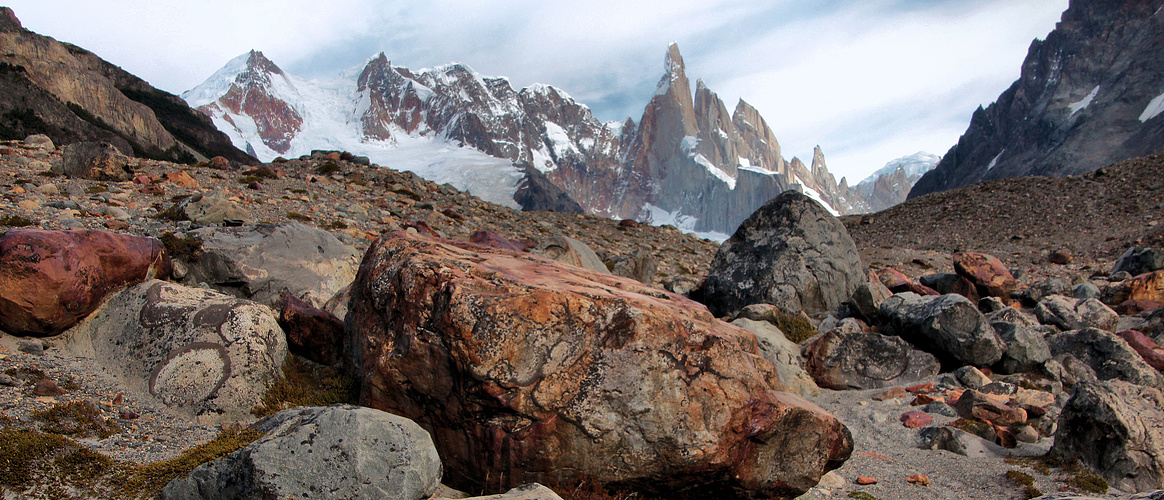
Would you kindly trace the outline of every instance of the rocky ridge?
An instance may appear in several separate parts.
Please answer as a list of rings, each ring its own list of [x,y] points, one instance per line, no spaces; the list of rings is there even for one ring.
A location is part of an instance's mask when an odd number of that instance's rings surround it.
[[[257,162],[231,145],[227,137],[216,129],[211,121],[191,108],[178,97],[154,88],[147,83],[79,47],[39,35],[23,28],[11,9],[4,7],[0,15],[0,41],[6,49],[0,57],[0,78],[4,91],[0,93],[0,112],[3,116],[0,138],[18,140],[32,134],[45,134],[61,145],[88,139],[113,142],[124,153],[176,161],[196,161],[215,156],[224,156],[231,160],[252,163]]]
[[[1159,152],[1164,148],[1164,95],[1160,95],[1164,68],[1156,56],[1164,43],[1162,1],[1131,2],[1118,0],[1072,1],[1055,29],[1043,40],[1034,40],[1023,63],[1020,78],[998,97],[995,103],[975,111],[967,131],[945,155],[938,167],[920,179],[910,192],[911,198],[964,186],[985,180],[1031,175],[1065,176],[1089,172],[1114,162]]]

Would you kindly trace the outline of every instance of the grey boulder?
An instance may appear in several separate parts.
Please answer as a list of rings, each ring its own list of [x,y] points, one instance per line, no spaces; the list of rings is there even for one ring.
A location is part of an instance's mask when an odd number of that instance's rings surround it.
[[[1006,345],[975,305],[962,295],[920,296],[911,292],[891,296],[882,303],[880,310],[883,321],[881,325],[883,332],[901,337],[920,349],[935,355],[945,368],[950,369],[967,364],[977,366],[989,366],[1001,360]]]
[[[1053,456],[1070,459],[1077,458],[1101,475],[1114,487],[1124,491],[1143,491],[1164,488],[1164,410],[1164,395],[1159,390],[1116,380],[1104,382],[1077,384],[1060,414],[1051,452]]]
[[[410,420],[375,409],[348,405],[336,405],[329,407],[299,407],[282,411],[256,423],[253,428],[265,433],[261,438],[226,456],[199,466],[186,476],[174,479],[162,491],[161,498],[168,500],[222,499],[257,500],[303,498],[375,498],[417,500],[431,497],[440,483],[443,468],[429,434],[418,425]]]
[[[857,287],[868,282],[855,245],[842,223],[812,199],[797,191],[786,191],[769,201],[742,223],[734,234],[718,250],[702,287],[692,293],[692,297],[704,303],[717,316],[726,316],[750,304],[761,303],[773,304],[787,310],[804,310],[809,313],[828,312],[850,299]]]
[[[119,151],[113,144],[106,142],[77,142],[64,147],[61,162],[54,165],[53,171],[70,177],[102,181],[113,181],[117,182],[130,180],[133,175],[133,170],[129,165],[129,157]]]
[[[1109,332],[1093,328],[1087,328],[1057,334],[1047,339],[1052,356],[1058,357],[1068,355],[1075,357],[1094,371],[1099,380],[1121,380],[1135,384],[1160,388],[1164,380],[1159,372],[1146,363],[1140,355],[1135,351],[1121,338]]]
[[[189,269],[183,283],[190,285],[205,283],[221,292],[269,305],[275,304],[283,291],[319,307],[353,281],[360,257],[357,250],[343,243],[326,231],[297,223],[262,225],[242,227],[209,227],[190,231],[189,236],[201,242],[201,256],[197,261],[189,262]]]
[[[1135,247],[1131,247],[1119,258],[1113,266],[1112,273],[1113,275],[1120,272],[1126,272],[1133,276],[1164,269],[1164,251],[1150,248]]]
[[[802,396],[818,396],[820,391],[818,386],[804,368],[804,361],[800,353],[800,347],[790,340],[774,325],[766,321],[760,321],[744,318],[738,318],[730,323],[736,326],[742,327],[756,335],[761,356],[775,364],[778,378],[789,390]]]
[[[1100,301],[1094,298],[1081,300],[1061,295],[1050,295],[1040,300],[1035,308],[1035,314],[1041,323],[1055,326],[1063,330],[1075,330],[1085,328],[1097,328],[1113,332],[1119,321],[1119,315]]]
[[[1003,322],[992,322],[991,325],[1006,345],[1002,358],[996,365],[997,370],[1003,373],[1020,373],[1039,369],[1042,365],[1051,359],[1051,353],[1045,338],[1048,333],[1058,333],[1053,327],[1043,326],[1032,326]]]
[[[148,393],[164,404],[204,424],[236,421],[250,418],[250,410],[259,404],[268,387],[282,375],[281,368],[287,354],[286,338],[268,307],[203,289],[190,288],[163,281],[150,280],[127,289],[113,297],[90,317],[68,332],[70,348],[94,359],[114,377],[140,393]]]
[[[845,332],[839,328],[824,334],[805,347],[806,365],[817,385],[837,390],[856,389],[872,389],[916,384],[931,378],[939,373],[940,364],[932,354],[917,350],[902,338],[871,332]]]
[[[604,274],[610,274],[610,271],[593,250],[583,242],[563,235],[553,235],[539,243],[535,248],[531,249],[530,253],[561,262]]]

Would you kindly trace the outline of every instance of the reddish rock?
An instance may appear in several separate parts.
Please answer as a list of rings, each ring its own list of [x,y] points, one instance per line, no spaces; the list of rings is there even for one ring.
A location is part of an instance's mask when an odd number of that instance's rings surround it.
[[[148,194],[158,196],[165,195],[165,189],[161,185],[155,184],[148,184],[139,189],[138,191],[143,194]]]
[[[523,252],[526,247],[518,244],[493,231],[483,230],[477,230],[469,236],[471,242],[495,248],[517,252]]]
[[[638,222],[632,219],[624,219],[619,222],[619,226],[625,228],[635,228],[641,226]]]
[[[1120,304],[1130,300],[1142,300],[1158,302],[1164,302],[1164,269],[1140,275],[1108,287],[1103,293],[1103,302],[1110,304]]]
[[[945,402],[944,398],[934,397],[927,394],[920,394],[909,404],[912,406],[919,406],[928,404],[934,402],[940,401]]]
[[[1120,315],[1135,315],[1145,311],[1148,311],[1164,307],[1164,302],[1140,299],[1129,299],[1112,308]]]
[[[1164,371],[1164,348],[1159,347],[1153,340],[1137,330],[1128,330],[1117,333],[1118,336],[1126,341],[1130,347],[1138,353],[1149,365],[1158,370]]]
[[[932,382],[927,382],[906,387],[905,390],[911,393],[916,394],[925,394],[935,392],[934,386]]]
[[[455,220],[462,221],[466,221],[467,217],[452,208],[445,208],[441,213],[450,218]]]
[[[343,321],[331,313],[313,306],[308,302],[289,294],[283,294],[278,323],[286,333],[289,351],[317,363],[330,366],[338,363],[341,359],[343,351],[344,325]]]
[[[878,480],[874,478],[866,476],[857,476],[855,483],[861,485],[872,485],[877,484]]]
[[[231,166],[230,162],[227,158],[220,156],[215,156],[209,160],[209,167],[216,170],[229,170]]]
[[[157,239],[92,230],[74,231],[52,231],[29,229],[11,229],[0,237],[0,329],[16,335],[48,336],[58,334],[71,327],[93,311],[110,291],[151,277],[166,278],[170,272],[170,261],[161,242]]]
[[[922,411],[916,410],[910,410],[901,415],[900,420],[906,428],[918,428],[926,426],[932,421],[932,417],[928,414]]]
[[[35,396],[50,397],[55,397],[67,394],[67,391],[59,386],[55,381],[46,378],[41,380],[36,383],[32,391]]]
[[[877,272],[878,279],[891,291],[895,293],[913,292],[919,295],[940,295],[940,293],[933,289],[923,285],[897,270],[893,268],[886,268]]]
[[[123,420],[131,420],[139,418],[139,414],[135,412],[131,411],[119,411],[119,418]]]
[[[258,181],[253,181],[247,184],[247,188],[253,190],[262,190],[263,188],[262,184]]]
[[[112,231],[120,231],[125,230],[129,228],[129,224],[124,221],[114,219],[108,220],[103,223],[104,226]]]
[[[367,252],[356,280],[348,320],[363,404],[412,418],[430,431],[446,467],[445,481],[456,488],[489,483],[501,489],[534,481],[566,483],[584,480],[598,487],[615,483],[654,493],[688,491],[687,498],[726,495],[760,498],[797,496],[816,484],[825,472],[842,464],[852,452],[852,437],[842,423],[812,403],[782,391],[773,365],[759,356],[754,334],[714,319],[703,306],[680,296],[647,287],[633,280],[597,273],[522,254],[400,232],[378,239]]]
[[[1049,256],[1049,262],[1056,264],[1063,265],[1069,264],[1073,259],[1073,255],[1068,251],[1063,249],[1059,249],[1052,252]]]
[[[930,483],[930,479],[926,475],[922,474],[913,474],[906,478],[908,483],[915,484],[922,486],[928,486]]]
[[[176,171],[165,174],[165,180],[180,187],[191,188],[198,188],[200,183],[185,171]]]
[[[324,157],[324,159],[330,161],[339,161],[343,158],[340,152],[333,151],[328,153]]]
[[[952,255],[955,272],[971,281],[975,286],[980,296],[1008,297],[1010,293],[1016,289],[1017,281],[1003,263],[997,258],[989,254],[974,252],[958,252]]]

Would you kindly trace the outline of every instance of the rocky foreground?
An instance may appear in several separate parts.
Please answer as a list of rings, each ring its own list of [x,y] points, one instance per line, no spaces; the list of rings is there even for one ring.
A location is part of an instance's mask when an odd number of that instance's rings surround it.
[[[933,206],[992,204],[970,192],[946,202],[913,200],[911,217],[884,213],[842,223],[802,194],[787,192],[762,207],[722,246],[667,229],[569,214],[516,212],[337,151],[246,168],[220,158],[194,166],[127,158],[106,146],[82,143],[59,149],[41,137],[0,146],[0,326],[1,408],[0,481],[5,497],[288,498],[306,493],[327,498],[424,498],[505,493],[511,498],[871,498],[1030,498],[1046,493],[1124,498],[1164,488],[1163,350],[1155,345],[1164,333],[1164,251],[1125,244],[1151,242],[1156,220],[1092,207],[1092,224],[1111,224],[1113,239],[1099,244],[1055,239],[1064,232],[1036,227],[1014,232],[1031,250],[1004,253],[974,245],[993,235],[957,240],[955,253],[931,244],[941,225],[919,226]],[[289,394],[310,384],[332,389],[331,406],[309,406]],[[1122,181],[1141,172],[1125,164],[1100,173]],[[1055,209],[1044,199],[1031,204],[1031,212]],[[900,237],[912,246],[885,244]]]

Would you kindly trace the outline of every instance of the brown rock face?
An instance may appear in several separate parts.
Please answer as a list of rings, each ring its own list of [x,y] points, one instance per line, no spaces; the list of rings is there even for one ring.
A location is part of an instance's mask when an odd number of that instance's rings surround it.
[[[368,250],[354,285],[348,328],[361,381],[361,403],[413,418],[431,432],[446,466],[446,482],[461,488],[501,488],[533,481],[581,481],[684,498],[712,496],[746,498],[793,497],[813,486],[827,470],[839,466],[852,453],[852,438],[845,426],[816,406],[781,390],[774,365],[758,356],[755,335],[713,319],[704,307],[682,297],[645,287],[633,280],[594,273],[533,256],[399,232],[380,239]]]
[[[0,236],[0,328],[12,334],[40,336],[56,335],[71,327],[94,310],[110,290],[152,277],[166,278],[170,272],[170,261],[161,242],[155,239],[97,231],[54,231],[13,229]]]
[[[317,363],[328,365],[336,365],[341,359],[341,352],[343,345],[343,321],[330,312],[315,307],[308,302],[289,294],[283,294],[278,321],[279,325],[287,335],[288,347],[291,353],[299,355]]]
[[[1120,304],[1129,300],[1143,300],[1159,302],[1164,302],[1164,270],[1161,270],[1140,275],[1124,281],[1105,290],[1103,301],[1108,304]]]
[[[976,252],[958,252],[953,255],[953,263],[956,272],[971,281],[976,287],[980,296],[1007,297],[1017,286],[1017,282],[1005,265],[998,258],[988,254]]]

